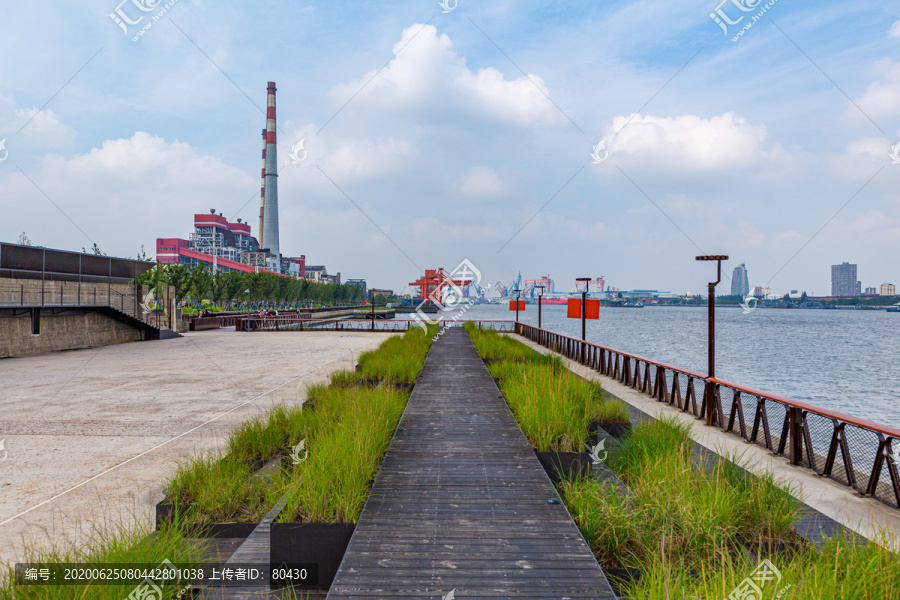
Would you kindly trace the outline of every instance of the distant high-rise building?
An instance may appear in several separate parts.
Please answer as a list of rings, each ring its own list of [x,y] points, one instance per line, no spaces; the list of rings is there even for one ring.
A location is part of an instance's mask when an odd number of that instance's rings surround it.
[[[857,280],[857,265],[845,262],[841,264],[832,266],[832,288],[831,295],[835,297],[848,296],[857,296],[861,295],[861,282]]]
[[[731,295],[736,296],[746,296],[750,292],[747,270],[745,264],[741,263],[740,265],[734,268],[731,283]]]
[[[356,286],[362,289],[364,296],[367,291],[366,279],[348,279],[347,282],[348,285]]]
[[[864,293],[864,295],[869,296],[873,296],[878,295],[878,291],[877,288],[873,287],[866,287]]]
[[[889,283],[883,283],[880,287],[880,296],[896,296],[896,285]]]

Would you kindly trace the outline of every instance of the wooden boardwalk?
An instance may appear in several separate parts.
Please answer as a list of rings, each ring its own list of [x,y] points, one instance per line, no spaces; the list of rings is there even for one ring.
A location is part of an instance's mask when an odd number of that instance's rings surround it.
[[[261,566],[269,564],[270,556],[270,533],[272,524],[284,506],[285,498],[281,498],[263,519],[227,562],[226,566],[237,567],[251,565]],[[198,595],[198,600],[249,600],[260,598],[272,597],[267,587],[258,585],[254,586],[208,586]]]
[[[418,598],[442,599],[453,591],[456,598],[616,599],[607,580],[563,504],[549,504],[557,495],[464,329],[451,328],[433,346],[379,474],[327,598],[332,599]]]

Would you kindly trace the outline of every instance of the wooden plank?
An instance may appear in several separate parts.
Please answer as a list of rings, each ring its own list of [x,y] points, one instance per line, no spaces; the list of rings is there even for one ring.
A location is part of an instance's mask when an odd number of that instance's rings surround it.
[[[283,497],[269,512],[227,562],[226,565],[268,565],[270,560],[270,537],[271,525],[282,509],[286,501]],[[198,600],[248,600],[257,598],[272,597],[266,586],[208,586],[198,595]]]
[[[547,502],[559,497],[514,419],[464,329],[454,328],[447,330],[432,347],[380,471],[328,596],[332,600],[358,598],[441,598],[455,588],[457,598],[616,599],[607,580],[564,506]]]

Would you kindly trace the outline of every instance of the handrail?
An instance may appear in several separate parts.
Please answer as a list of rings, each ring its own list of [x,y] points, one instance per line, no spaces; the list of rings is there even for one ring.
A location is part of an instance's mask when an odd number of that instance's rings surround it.
[[[634,359],[671,370],[676,370],[690,375],[699,379],[707,379],[707,375],[703,373],[657,361],[634,354],[591,342],[587,342],[588,345]],[[552,334],[554,335],[581,344],[582,340],[577,338],[544,329],[540,329],[530,325],[526,325],[536,330]]]
[[[717,378],[544,329],[517,322],[514,331],[526,338],[632,388],[699,418],[729,434],[733,434],[787,458],[792,465],[804,467],[896,508],[900,508],[900,473],[892,451],[894,443],[900,451],[900,429]],[[727,389],[732,391],[730,404],[722,395]],[[695,389],[695,384],[702,386],[700,393]],[[770,416],[776,419],[770,428]]]
[[[235,318],[236,331],[305,331],[348,330],[392,331],[407,330],[416,326],[421,326],[422,321],[418,319],[378,319],[372,320],[369,315],[360,315],[361,318],[352,319],[342,318],[310,318],[291,316],[277,316],[265,317],[253,316],[249,317],[245,316]],[[475,322],[481,324],[487,324],[492,327],[504,331],[513,331],[515,327],[515,322],[511,320],[484,320]],[[450,322],[440,322],[445,327],[460,326],[464,321]],[[496,323],[500,327],[493,327]]]
[[[749,394],[769,399],[783,404],[788,405],[832,419],[875,431],[894,438],[900,439],[900,429],[837,411],[825,408],[806,402],[789,398],[731,382],[718,378],[707,378],[710,382]]]

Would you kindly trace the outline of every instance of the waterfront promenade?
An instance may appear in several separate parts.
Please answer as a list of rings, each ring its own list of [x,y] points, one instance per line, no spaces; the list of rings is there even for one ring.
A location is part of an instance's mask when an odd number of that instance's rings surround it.
[[[237,424],[260,415],[274,403],[298,404],[305,400],[306,385],[325,379],[336,369],[352,369],[360,352],[372,349],[391,334],[366,332],[318,333],[285,336],[236,333],[231,329],[188,334],[182,339],[128,344],[11,359],[0,360],[0,440],[6,440],[0,457],[0,565],[23,559],[27,548],[79,542],[95,528],[122,522],[151,525],[155,504],[163,498],[162,486],[177,462],[193,452],[221,450],[227,439],[227,432]]]
[[[562,599],[567,598],[614,599],[614,595],[602,571],[563,504],[549,503],[558,496],[464,329],[454,328],[447,330],[432,347],[327,598],[428,598],[453,597]]]
[[[852,489],[831,479],[820,476],[808,469],[790,465],[789,461],[755,444],[748,443],[738,436],[724,433],[719,428],[706,426],[704,422],[674,406],[664,403],[616,380],[568,358],[561,357],[569,370],[586,379],[599,382],[606,392],[625,401],[629,405],[633,423],[642,414],[655,418],[673,418],[687,425],[694,442],[704,449],[722,456],[737,456],[748,470],[758,475],[772,473],[779,480],[792,486],[796,496],[806,504],[802,518],[793,529],[812,540],[829,537],[842,526],[871,540],[882,541],[882,534],[887,533],[895,551],[900,551],[900,510],[870,497],[862,497]],[[521,336],[509,334],[516,340],[543,354],[552,353],[547,348]]]

